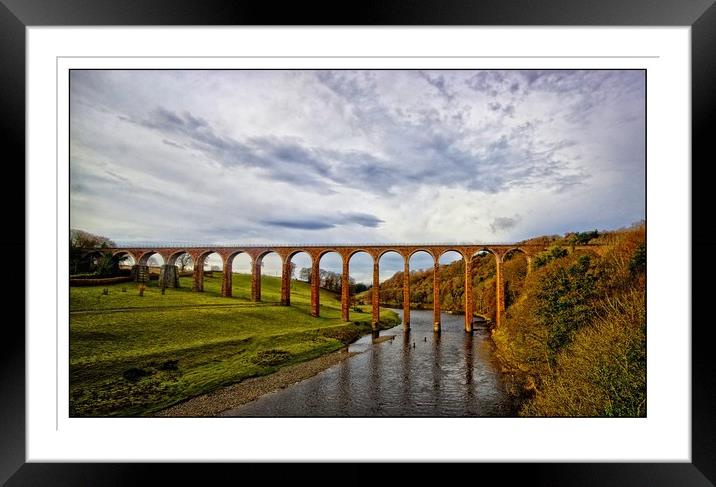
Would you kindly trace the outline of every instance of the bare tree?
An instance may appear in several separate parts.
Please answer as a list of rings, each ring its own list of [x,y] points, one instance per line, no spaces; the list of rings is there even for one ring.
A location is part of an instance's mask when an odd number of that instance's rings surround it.
[[[70,248],[84,249],[95,248],[114,247],[116,246],[115,242],[104,236],[95,235],[80,229],[70,229]]]
[[[179,271],[182,273],[189,264],[193,264],[193,260],[190,254],[186,253],[183,253],[178,257],[176,262],[179,268]]]
[[[83,230],[75,229],[70,229],[69,252],[70,268],[72,273],[85,272],[91,269],[95,259],[86,253],[87,249],[93,249],[111,247],[115,247],[116,243],[106,237],[92,234]]]

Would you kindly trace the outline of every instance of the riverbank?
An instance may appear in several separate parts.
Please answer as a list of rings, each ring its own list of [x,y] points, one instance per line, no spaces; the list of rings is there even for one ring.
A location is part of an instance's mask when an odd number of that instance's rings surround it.
[[[327,354],[308,361],[284,367],[269,375],[247,379],[239,383],[224,387],[218,390],[192,398],[184,402],[158,412],[155,416],[164,417],[188,417],[215,416],[224,411],[235,408],[259,398],[264,395],[281,389],[311,377],[336,364],[356,354],[356,352],[349,352],[347,348]]]
[[[261,376],[270,376],[278,370],[310,361],[341,349],[371,331],[371,313],[366,309],[351,311],[350,322],[342,321],[339,296],[321,289],[321,317],[312,317],[310,313],[310,285],[300,282],[291,282],[291,306],[279,306],[280,278],[266,276],[262,278],[262,303],[250,302],[250,275],[233,275],[234,298],[221,297],[221,275],[205,276],[204,293],[190,292],[190,278],[180,278],[182,287],[161,292],[155,281],[149,283],[141,296],[134,284],[70,288],[70,416],[75,417],[148,416],[192,398]],[[381,310],[382,327],[400,324],[399,316],[390,310]]]
[[[318,374],[259,397],[252,401],[219,413],[221,417],[460,417],[472,416],[513,417],[516,413],[513,400],[504,390],[502,379],[494,360],[494,348],[487,330],[482,328],[471,334],[464,333],[464,318],[445,313],[441,315],[443,331],[440,335],[433,332],[433,315],[431,311],[415,311],[411,317],[411,332],[405,335],[400,325],[379,337],[365,336],[348,350],[359,352]]]

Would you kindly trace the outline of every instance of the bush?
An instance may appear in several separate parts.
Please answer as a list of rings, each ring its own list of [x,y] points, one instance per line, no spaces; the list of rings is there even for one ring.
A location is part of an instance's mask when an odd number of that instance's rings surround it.
[[[576,332],[571,346],[558,355],[553,373],[544,378],[542,386],[534,399],[524,405],[521,414],[536,416],[601,416],[646,417],[646,310],[645,295],[643,291],[633,291],[621,297],[608,299],[600,307],[601,315],[593,324]]]
[[[537,301],[536,314],[538,323],[547,329],[547,345],[550,351],[550,360],[554,360],[555,354],[570,341],[573,332],[586,324],[590,323],[594,316],[592,302],[595,296],[596,278],[590,270],[590,256],[583,255],[578,258],[577,262],[570,265],[560,263],[549,269],[541,279],[536,293]]]
[[[599,236],[599,232],[596,230],[588,232],[578,232],[572,236],[571,240],[574,245],[583,245],[589,243],[593,239],[597,238]]]
[[[131,382],[136,382],[141,378],[150,375],[150,372],[144,369],[133,367],[124,371],[122,374],[125,379]]]
[[[635,274],[641,272],[645,272],[646,268],[646,248],[645,244],[641,244],[635,251],[630,261],[629,265],[629,269],[630,273]]]
[[[555,245],[549,248],[545,251],[537,255],[534,260],[534,267],[539,268],[544,266],[552,261],[567,256],[567,250],[561,246]]]
[[[565,250],[553,247],[540,254],[541,265],[525,279],[521,296],[506,312],[500,327],[494,330],[492,337],[497,347],[497,356],[504,370],[510,371],[507,389],[522,400],[521,416],[605,416],[642,417],[646,415],[646,379],[645,230],[643,226],[598,235],[604,245],[599,254],[577,251],[565,256]]]

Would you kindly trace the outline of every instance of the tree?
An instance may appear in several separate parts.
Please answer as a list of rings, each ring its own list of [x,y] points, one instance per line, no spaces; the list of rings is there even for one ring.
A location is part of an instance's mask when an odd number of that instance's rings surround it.
[[[123,257],[114,255],[110,252],[105,252],[97,259],[96,263],[95,274],[98,276],[116,276],[119,272],[119,263]]]
[[[115,242],[104,236],[95,235],[80,229],[70,229],[70,248],[89,249],[113,247],[116,247]]]
[[[112,247],[116,246],[115,242],[106,237],[92,234],[83,230],[77,229],[70,229],[69,250],[70,267],[71,273],[76,274],[82,272],[89,272],[92,265],[92,255],[87,252],[88,250]]]
[[[365,291],[369,289],[369,285],[368,287],[365,283],[360,282],[362,283],[359,283],[355,284],[355,291],[356,293],[360,293]]]
[[[182,273],[189,264],[193,264],[193,260],[190,254],[186,253],[183,253],[178,257],[176,262],[179,268],[179,271]]]
[[[554,361],[560,349],[570,342],[575,331],[589,323],[594,316],[595,312],[592,303],[596,290],[596,277],[590,268],[591,260],[589,256],[584,255],[579,257],[574,264],[562,263],[550,269],[541,277],[536,294],[537,302],[535,313],[538,321],[547,331],[547,343],[550,353],[550,361]]]
[[[595,229],[594,231],[586,232],[578,232],[570,236],[570,238],[572,245],[582,245],[586,244],[593,239],[599,237],[599,232]]]
[[[299,280],[302,281],[310,283],[311,281],[311,268],[310,268],[305,267],[300,270],[299,275]]]

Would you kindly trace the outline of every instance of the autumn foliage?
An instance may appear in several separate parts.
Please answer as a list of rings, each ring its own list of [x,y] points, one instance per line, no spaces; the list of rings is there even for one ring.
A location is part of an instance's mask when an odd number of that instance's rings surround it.
[[[505,320],[492,335],[505,371],[512,375],[517,392],[523,394],[525,399],[520,414],[531,416],[623,416],[640,417],[646,415],[646,306],[645,299],[646,267],[645,226],[639,225],[632,228],[604,234],[600,237],[605,246],[601,255],[584,252],[572,252],[553,259],[530,274],[526,281],[519,301],[507,309]]]
[[[526,242],[543,244],[548,248],[532,260],[532,271],[528,274],[527,258],[518,251],[504,257],[506,312],[499,328],[494,328],[492,335],[497,355],[510,382],[511,391],[523,399],[520,414],[532,416],[627,416],[640,417],[646,415],[646,235],[644,223],[616,231],[573,233],[562,236],[543,236]],[[495,322],[495,258],[490,254],[475,256],[472,274],[475,312]],[[464,312],[464,262],[460,260],[440,267],[440,298],[442,311]],[[431,308],[433,299],[433,269],[410,272],[411,307],[416,308]],[[380,285],[380,300],[382,304],[400,308],[402,304],[403,274],[398,273]],[[575,249],[575,245],[601,243],[600,252]],[[370,302],[370,290],[363,298]]]

